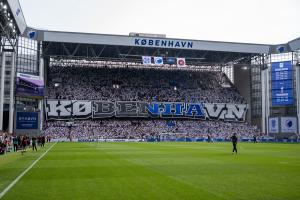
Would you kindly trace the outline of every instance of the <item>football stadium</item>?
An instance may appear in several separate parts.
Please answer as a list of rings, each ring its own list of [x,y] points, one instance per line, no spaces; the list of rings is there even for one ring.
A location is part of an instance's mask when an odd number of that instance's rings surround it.
[[[27,26],[19,0],[0,0],[0,82],[0,200],[20,199],[190,199],[225,200],[246,199],[257,200],[293,200],[300,199],[300,64],[300,38],[281,44],[263,44],[171,38],[164,34],[130,32],[126,35],[121,35],[45,30]]]

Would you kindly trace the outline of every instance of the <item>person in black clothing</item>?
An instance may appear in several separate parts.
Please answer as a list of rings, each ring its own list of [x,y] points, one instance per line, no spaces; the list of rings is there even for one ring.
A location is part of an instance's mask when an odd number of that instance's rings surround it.
[[[45,136],[41,136],[41,146],[44,147],[46,139]]]
[[[234,133],[231,137],[232,145],[233,143],[233,148],[232,153],[236,152],[237,155],[237,143],[238,139],[236,135],[236,133]]]
[[[5,154],[6,146],[6,144],[0,140],[0,155],[3,154]]]
[[[211,141],[211,135],[209,133],[207,136],[207,142],[210,143]]]
[[[253,142],[256,143],[257,143],[257,139],[256,135],[253,135]]]

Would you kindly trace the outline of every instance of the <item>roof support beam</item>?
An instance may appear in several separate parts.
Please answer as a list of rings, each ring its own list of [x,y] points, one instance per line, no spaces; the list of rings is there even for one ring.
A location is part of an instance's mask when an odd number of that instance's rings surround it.
[[[80,44],[77,44],[73,52],[72,51],[72,56],[74,56],[77,52],[80,46]]]
[[[71,54],[67,47],[66,47],[65,43],[61,43],[64,51],[66,52],[67,56],[70,56]]]

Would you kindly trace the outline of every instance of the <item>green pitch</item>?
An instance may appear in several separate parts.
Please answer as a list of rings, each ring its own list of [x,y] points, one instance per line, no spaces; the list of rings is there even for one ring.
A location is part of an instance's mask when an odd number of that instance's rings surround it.
[[[71,200],[134,199],[138,200],[145,199],[153,200],[182,199],[233,200],[237,199],[246,200],[293,200],[300,199],[300,144],[257,144],[243,143],[239,144],[239,155],[231,155],[231,143],[215,143],[211,144],[203,143],[56,143],[51,150],[28,171],[2,198],[6,200],[41,200],[45,199],[54,200]],[[35,152],[29,150],[23,156],[19,152],[0,156],[0,193],[4,190],[7,186],[52,145],[48,144],[45,148]]]

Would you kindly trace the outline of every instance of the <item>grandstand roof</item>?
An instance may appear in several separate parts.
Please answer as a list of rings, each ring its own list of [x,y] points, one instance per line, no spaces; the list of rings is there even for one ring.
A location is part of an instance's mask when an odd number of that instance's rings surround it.
[[[146,37],[118,35],[87,33],[41,30],[37,30],[28,27],[24,34],[35,31],[35,39],[39,41],[43,41],[43,52],[45,56],[56,57],[82,58],[97,59],[103,58],[118,59],[141,59],[142,55],[172,57],[184,57],[187,59],[187,63],[216,63],[225,64],[230,62],[241,63],[249,63],[251,58],[256,55],[275,53],[282,53],[300,49],[300,39],[293,40],[289,43],[276,45],[228,42],[216,41],[194,40],[172,38],[150,37]]]
[[[195,40],[191,40],[172,38],[162,38],[138,37],[119,35],[96,34],[88,33],[65,32],[55,31],[43,31],[41,36],[43,41],[54,42],[74,43],[89,44],[112,45],[124,46],[157,47],[180,49],[200,50],[211,51],[235,52],[244,53],[268,53],[269,51],[270,45],[260,44],[241,43],[225,42],[213,41]],[[181,42],[189,42],[193,43],[192,47],[182,45]],[[162,41],[167,41],[166,45],[162,45]],[[175,46],[176,41],[180,42],[180,45]],[[150,40],[154,40],[153,44],[149,43]],[[144,45],[142,42],[143,40],[147,42]],[[174,45],[168,45],[171,44],[172,41]]]
[[[297,38],[289,42],[288,43],[288,44],[291,48],[292,51],[299,50],[300,48],[300,37]]]
[[[27,26],[22,10],[20,4],[18,0],[7,0],[7,2],[11,11],[11,12],[13,15],[13,17],[16,22],[18,29],[19,30],[21,34],[23,34]]]
[[[71,57],[96,59],[103,58],[128,59],[132,61],[134,59],[141,60],[141,56],[146,55],[152,56],[175,57],[184,57],[187,59],[187,63],[224,63],[233,62],[237,60],[248,63],[253,55],[268,53],[271,45],[261,44],[238,43],[228,42],[210,41],[169,38],[147,37],[139,37],[120,35],[114,35],[87,33],[66,32],[42,30],[36,30],[36,39],[43,42],[43,51],[44,55],[52,57],[71,58]],[[28,28],[27,32],[33,29]]]
[[[248,63],[250,58],[256,55],[262,54],[281,53],[298,50],[300,50],[300,37],[287,43],[275,45],[267,44],[238,43],[234,42],[215,41],[180,39],[176,38],[140,37],[121,35],[100,34],[43,30],[27,27],[25,19],[20,5],[19,0],[6,0],[16,22],[18,29],[23,36],[43,42],[43,53],[47,56],[98,58],[103,57],[109,57],[119,59],[132,58],[136,58],[144,55],[172,57],[186,57],[188,62],[192,60],[203,63],[226,63],[231,62]]]

